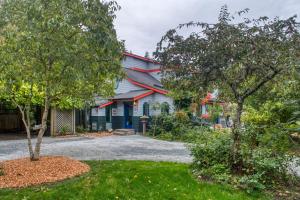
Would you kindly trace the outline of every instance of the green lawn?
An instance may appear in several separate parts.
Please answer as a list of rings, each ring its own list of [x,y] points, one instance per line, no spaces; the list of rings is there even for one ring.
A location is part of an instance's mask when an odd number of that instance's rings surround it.
[[[159,200],[166,199],[176,199],[183,200],[194,199],[213,200],[217,199],[224,200],[232,200],[239,199],[243,200],[252,199],[268,199],[261,195],[255,194],[249,195],[243,192],[232,189],[226,186],[204,183],[198,183],[190,174],[188,165],[162,162],[134,161],[88,161],[87,163],[92,167],[91,172],[83,176],[52,185],[47,185],[17,190],[0,190],[0,200],[25,199],[31,200],[34,199],[49,199],[53,200],[66,199],[125,199],[148,200],[155,199]]]

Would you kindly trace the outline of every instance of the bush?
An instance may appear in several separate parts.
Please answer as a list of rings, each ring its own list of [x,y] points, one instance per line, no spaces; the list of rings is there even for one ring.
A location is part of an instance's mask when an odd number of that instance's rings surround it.
[[[181,118],[180,119],[180,120],[175,117],[175,115],[161,115],[157,116],[153,116],[151,120],[150,130],[149,131],[151,135],[156,136],[161,134],[170,133],[175,137],[177,137],[181,135],[188,129],[188,125],[180,122]]]
[[[255,144],[252,145],[253,133],[249,131],[254,129],[246,129],[242,141],[243,173],[236,175],[231,172],[230,153],[232,141],[231,134],[227,132],[213,131],[208,131],[202,133],[195,144],[190,145],[191,152],[194,157],[193,166],[197,175],[202,178],[224,183],[229,183],[241,188],[245,189],[249,192],[256,190],[260,190],[274,188],[279,185],[291,185],[296,183],[299,180],[288,171],[294,158],[286,153],[285,148],[280,148],[279,144],[283,137],[276,136],[284,133],[274,133],[275,136],[272,138],[272,142],[264,136],[259,137],[255,136],[256,140]]]
[[[153,116],[150,121],[150,128],[148,132],[149,135],[155,136],[162,139],[167,138],[169,139],[167,140],[181,140],[190,142],[194,140],[202,131],[203,127],[195,126],[193,125],[191,120],[187,112],[182,111],[178,111],[173,114],[169,115],[163,115]],[[159,135],[163,134],[163,136]]]
[[[191,152],[194,157],[194,167],[198,168],[199,169],[206,169],[215,166],[216,164],[220,164],[229,167],[229,163],[231,143],[231,139],[229,134],[225,132],[216,131],[212,131],[206,130],[208,131],[203,132],[199,138],[198,138],[196,143],[192,145],[191,146]]]
[[[157,138],[164,140],[170,140],[168,141],[174,140],[174,138],[172,134],[168,132],[169,133],[163,133],[159,135],[158,136]]]

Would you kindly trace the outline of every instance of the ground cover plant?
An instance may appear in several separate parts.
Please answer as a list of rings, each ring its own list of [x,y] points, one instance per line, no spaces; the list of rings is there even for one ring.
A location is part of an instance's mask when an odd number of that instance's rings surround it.
[[[249,194],[227,186],[197,181],[190,172],[189,166],[185,164],[162,162],[138,161],[87,161],[91,168],[91,172],[81,177],[73,179],[52,185],[46,185],[16,190],[0,190],[0,194],[1,200],[22,199],[74,199],[129,199],[134,200],[147,199],[151,200],[164,199],[190,199],[205,200],[209,199],[220,200],[237,200],[270,199],[266,196],[258,193]]]

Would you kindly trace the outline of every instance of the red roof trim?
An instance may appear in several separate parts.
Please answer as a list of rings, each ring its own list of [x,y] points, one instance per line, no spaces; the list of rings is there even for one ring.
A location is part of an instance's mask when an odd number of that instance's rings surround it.
[[[137,96],[132,99],[135,101],[141,99],[154,93],[154,91],[150,91],[148,92],[147,92],[143,94]]]
[[[99,106],[99,108],[103,108],[114,103],[115,102],[111,101],[109,102],[108,102]]]
[[[128,81],[135,85],[137,85],[141,87],[149,89],[161,94],[167,94],[168,92],[168,91],[157,89],[147,85],[142,84],[133,80],[129,78],[127,78]]]
[[[160,63],[152,59],[147,58],[145,57],[130,53],[126,52],[124,52],[123,55],[135,58],[141,60],[148,62],[150,62],[156,64],[160,64]]]
[[[147,73],[156,72],[160,72],[161,70],[159,68],[155,69],[144,69],[136,67],[131,67],[130,69],[141,72]]]

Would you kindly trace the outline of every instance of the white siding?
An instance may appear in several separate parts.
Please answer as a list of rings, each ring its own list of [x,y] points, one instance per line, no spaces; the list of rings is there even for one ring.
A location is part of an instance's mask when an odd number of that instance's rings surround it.
[[[125,93],[133,90],[137,90],[144,89],[144,88],[137,86],[129,82],[128,80],[124,79],[119,83],[117,90],[116,88],[115,93],[116,94]]]
[[[112,108],[112,116],[124,116],[124,106],[123,101],[117,101],[117,108]]]
[[[161,79],[161,73],[159,72],[150,72],[152,73],[148,73],[155,78],[160,81]]]
[[[134,111],[134,116],[142,116],[143,114],[143,104],[146,102],[150,103],[149,104],[150,116],[153,116],[161,114],[161,110],[160,108],[156,110],[153,109],[153,106],[158,103],[161,104],[165,102],[166,102],[169,104],[170,108],[170,113],[173,113],[174,111],[174,106],[173,99],[165,95],[157,93],[155,93],[151,95],[139,100],[137,106],[137,107]]]
[[[122,62],[122,66],[126,68],[136,67],[144,69],[156,69],[160,67],[158,64],[156,64],[144,61],[134,58],[126,56],[126,57]]]
[[[146,102],[150,103],[149,104],[149,110],[151,111],[151,107],[153,100],[154,95],[149,95],[151,96],[148,96],[139,100],[137,106],[137,108],[134,112],[134,116],[142,116],[143,114],[143,104]],[[150,113],[151,116],[151,112]]]
[[[157,93],[155,93],[154,96],[154,102],[159,102],[161,104],[165,102],[167,102],[169,104],[169,108],[170,108],[169,112],[172,113],[175,111],[173,99],[165,95]],[[156,111],[152,111],[152,115],[157,115],[161,114],[161,110],[160,109]]]
[[[91,115],[92,116],[105,116],[105,108],[92,108]]]

